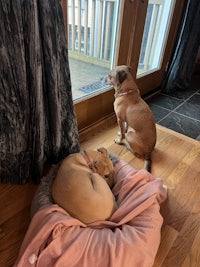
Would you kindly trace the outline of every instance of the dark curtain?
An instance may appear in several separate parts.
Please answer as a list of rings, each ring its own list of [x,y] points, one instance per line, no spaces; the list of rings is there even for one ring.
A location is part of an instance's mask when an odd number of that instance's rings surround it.
[[[66,40],[64,21],[61,4],[58,0],[5,0],[0,2],[0,119],[0,183],[24,184],[29,181],[30,176],[35,184],[40,181],[45,163],[56,163],[69,154],[79,151],[79,146],[77,124],[73,106]]]
[[[186,0],[183,17],[177,42],[174,55],[168,71],[164,82],[162,88],[163,91],[168,93],[168,92],[176,90],[185,90],[189,88],[194,67],[196,58],[200,44],[200,0]]]

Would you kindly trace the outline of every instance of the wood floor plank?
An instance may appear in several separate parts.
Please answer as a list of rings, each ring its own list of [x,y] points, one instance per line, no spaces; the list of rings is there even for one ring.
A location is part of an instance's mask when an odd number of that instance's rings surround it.
[[[199,230],[196,236],[190,251],[189,252],[182,266],[183,267],[199,267],[200,259],[200,245],[199,247],[200,241],[200,230]]]
[[[166,143],[165,140],[157,145],[159,149],[153,153],[152,154],[152,160],[154,168],[152,170],[153,174],[157,176],[159,176],[163,178],[168,178],[168,177],[177,166],[187,154],[190,150],[191,149],[191,145],[187,143],[180,139],[172,137],[173,138],[167,138],[166,137],[167,141]],[[174,157],[176,157],[176,160],[174,160]]]
[[[10,217],[14,217],[21,209],[30,204],[34,194],[37,187],[37,186],[33,184],[17,185],[10,185],[0,184],[0,194],[1,192],[0,201],[0,225],[10,218]]]
[[[19,212],[12,217],[11,217],[1,225],[1,229],[2,233],[0,240],[0,266],[3,267],[7,267],[12,266],[16,259],[19,252],[20,247],[24,237],[30,221],[30,206],[26,206],[28,207],[24,208]]]
[[[188,216],[189,216],[192,209],[195,203],[195,202],[198,198],[199,194],[198,190],[199,186],[199,176],[197,173],[187,169],[181,176],[181,180],[175,189],[171,190],[170,187],[168,193],[168,198],[165,204],[165,210],[163,213],[164,219],[165,217],[165,222],[178,231],[180,231]],[[186,182],[188,178],[189,176],[190,181]]]
[[[162,266],[162,264],[171,248],[178,235],[178,232],[174,229],[171,227],[167,225],[164,225],[162,228],[161,235],[162,237],[160,245],[158,251],[153,267],[157,267]]]
[[[162,265],[162,267],[168,267],[166,266],[175,267],[182,266],[188,254],[197,235],[200,229],[200,213],[191,213],[188,217],[183,226],[172,246],[164,261]],[[199,244],[198,241],[200,240],[197,240],[198,246],[199,248]]]

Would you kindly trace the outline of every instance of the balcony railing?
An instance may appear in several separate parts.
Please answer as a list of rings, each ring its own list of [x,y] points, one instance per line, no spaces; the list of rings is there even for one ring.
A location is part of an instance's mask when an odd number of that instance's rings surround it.
[[[68,43],[70,55],[76,57],[77,55],[82,59],[91,62],[96,62],[103,66],[109,67],[113,59],[113,54],[116,36],[116,30],[117,20],[119,1],[117,0],[68,0]]]
[[[109,68],[112,61],[113,63],[117,33],[117,26],[119,10],[120,0],[68,0],[68,36],[69,50],[71,55],[90,62],[97,62],[99,66],[100,64]],[[139,65],[139,69],[147,70],[158,61],[155,50],[158,49],[159,43],[165,31],[162,26],[167,18],[169,7],[173,1],[159,0],[149,0],[144,36],[142,45]]]

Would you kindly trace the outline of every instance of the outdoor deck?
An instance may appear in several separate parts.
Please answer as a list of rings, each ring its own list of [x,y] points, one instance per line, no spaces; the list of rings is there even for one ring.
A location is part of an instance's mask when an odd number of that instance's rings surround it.
[[[101,82],[101,78],[108,74],[109,70],[109,68],[98,66],[94,64],[81,61],[74,59],[73,59],[69,57],[69,61],[71,80],[72,88],[73,100],[78,100],[81,98],[87,96],[85,95],[90,95],[95,92],[102,89],[105,89],[105,85]]]

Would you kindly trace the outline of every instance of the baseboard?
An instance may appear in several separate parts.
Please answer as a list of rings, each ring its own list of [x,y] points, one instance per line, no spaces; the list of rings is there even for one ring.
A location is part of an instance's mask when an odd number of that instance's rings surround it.
[[[89,136],[92,136],[97,133],[111,127],[112,125],[115,126],[117,122],[115,113],[113,113],[109,115],[83,129],[82,128],[79,132],[79,142],[82,143],[87,137],[87,140]]]

